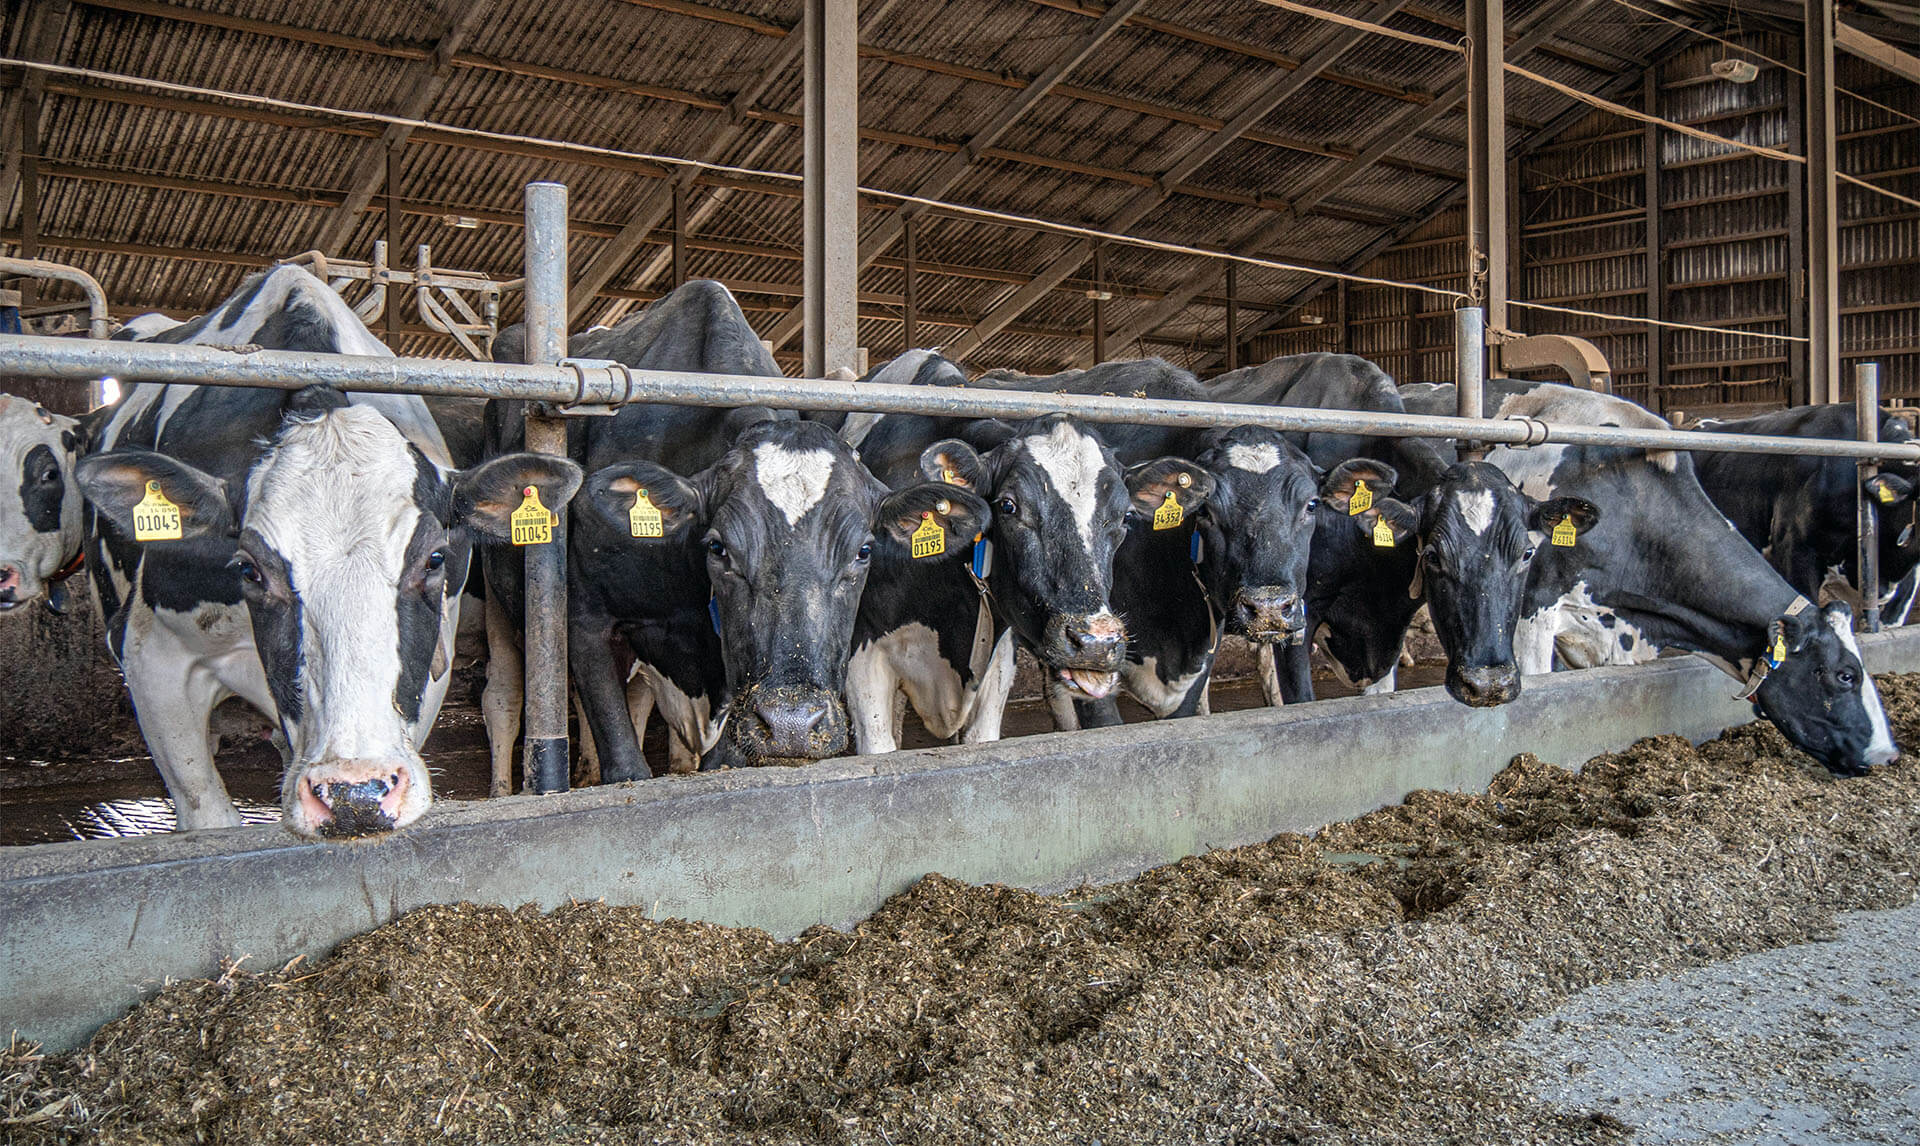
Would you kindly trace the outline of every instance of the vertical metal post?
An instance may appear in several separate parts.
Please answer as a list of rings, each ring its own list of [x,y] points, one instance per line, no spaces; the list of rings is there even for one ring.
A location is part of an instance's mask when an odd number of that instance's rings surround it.
[[[1093,358],[1095,363],[1106,362],[1106,329],[1104,297],[1107,293],[1105,267],[1106,248],[1104,244],[1095,243],[1092,255],[1092,272],[1094,281],[1092,326]]]
[[[1808,0],[1805,6],[1805,110],[1806,130],[1807,280],[1809,356],[1809,402],[1816,404],[1836,402],[1840,395],[1839,284],[1837,220],[1835,54],[1835,0]]]
[[[1237,263],[1230,261],[1226,263],[1225,276],[1226,310],[1225,349],[1225,365],[1228,372],[1239,368],[1239,319],[1237,281]]]
[[[806,0],[804,20],[803,295],[803,373],[815,378],[839,368],[857,369],[858,352],[857,297],[858,258],[857,247],[858,70],[856,0]]]
[[[385,159],[385,229],[389,269],[401,256],[402,248],[399,241],[400,207],[398,197],[400,144],[396,141],[388,143]],[[383,312],[386,335],[390,345],[398,331],[400,304],[406,293],[389,283],[384,288],[386,296]]]
[[[1337,303],[1339,330],[1338,335],[1338,350],[1343,353],[1352,353],[1352,338],[1350,318],[1350,288],[1347,280],[1341,280],[1337,287]]]
[[[1486,345],[1485,314],[1479,307],[1463,307],[1455,310],[1455,354],[1456,412],[1458,417],[1479,419],[1485,416]],[[1486,453],[1484,443],[1462,440],[1459,444],[1459,455],[1462,460],[1482,461]]]
[[[1879,470],[1876,462],[1862,459],[1858,464],[1859,478],[1855,490],[1858,531],[1857,569],[1864,606],[1864,626],[1869,633],[1881,631],[1880,601],[1881,593],[1878,532],[1878,515],[1863,486]],[[1858,439],[1863,442],[1877,442],[1879,427],[1879,390],[1878,367],[1876,363],[1862,362],[1855,365],[1855,401]]]
[[[35,259],[39,257],[40,215],[37,163],[40,140],[39,120],[40,102],[37,92],[23,81],[19,93],[19,149],[17,163],[21,203],[20,220],[20,258]],[[35,304],[39,295],[38,279],[26,278],[19,281],[21,307],[25,308]],[[4,211],[6,205],[0,202],[0,211]]]
[[[677,287],[684,284],[689,278],[686,241],[687,237],[686,186],[684,181],[676,179],[672,189],[671,273],[673,285]]]
[[[523,760],[527,790],[536,793],[564,792],[570,783],[567,717],[568,654],[567,637],[566,516],[560,513],[549,544],[525,546],[525,752]],[[567,355],[567,187],[557,183],[532,183],[525,190],[526,240],[526,363],[554,364]],[[564,456],[567,452],[567,424],[542,403],[528,405],[525,423],[526,448],[531,451]]]
[[[1469,181],[1468,188],[1469,284],[1485,305],[1485,321],[1491,330],[1508,329],[1508,233],[1503,0],[1467,0]]]
[[[1786,184],[1787,264],[1787,333],[1794,338],[1808,338],[1807,268],[1808,226],[1805,179],[1796,171],[1789,173]],[[1789,405],[1807,405],[1811,401],[1808,381],[1809,345],[1803,341],[1786,343],[1788,388],[1787,401]],[[1786,112],[1790,145],[1804,155],[1807,139],[1805,123],[1805,84],[1789,80],[1786,84]],[[1802,40],[1800,53],[1804,64],[1806,44]]]
[[[917,214],[909,213],[902,217],[904,250],[904,315],[903,350],[919,348],[918,329],[917,263],[918,259],[917,238]]]
[[[1652,123],[1644,124],[1642,133],[1645,248],[1644,253],[1645,315],[1656,323],[1665,319],[1665,295],[1662,211],[1660,129]],[[1646,333],[1646,375],[1648,388],[1647,405],[1657,413],[1666,413],[1666,362],[1668,343],[1665,328],[1650,324]],[[1647,68],[1643,78],[1642,106],[1649,115],[1659,115],[1659,66]]]

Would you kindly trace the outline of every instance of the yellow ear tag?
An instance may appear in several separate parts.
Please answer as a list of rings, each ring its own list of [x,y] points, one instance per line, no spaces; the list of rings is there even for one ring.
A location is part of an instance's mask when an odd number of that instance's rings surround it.
[[[1184,521],[1184,511],[1173,491],[1169,490],[1165,495],[1162,506],[1156,509],[1153,518],[1153,528],[1157,531],[1177,527]]]
[[[551,543],[555,516],[541,503],[537,487],[529,485],[523,489],[523,502],[511,515],[511,542],[516,546]]]
[[[1883,504],[1892,504],[1897,500],[1897,496],[1891,487],[1885,484],[1882,484],[1876,488],[1876,495],[1879,501]]]
[[[1572,547],[1576,545],[1577,533],[1569,515],[1553,528],[1551,535],[1551,542],[1554,546],[1563,547]]]
[[[1374,500],[1373,494],[1366,484],[1364,480],[1356,480],[1354,491],[1350,496],[1349,511],[1349,516],[1357,516],[1372,507]]]
[[[660,538],[664,536],[664,522],[662,512],[652,504],[647,490],[641,489],[636,492],[635,502],[629,513],[630,535],[636,538]]]
[[[150,480],[146,484],[146,494],[133,510],[133,532],[135,541],[177,540],[182,538],[182,520],[179,508],[164,495],[159,482]]]
[[[1788,650],[1784,635],[1778,635],[1775,639],[1769,655],[1771,667],[1778,668],[1788,656]]]
[[[954,469],[943,466],[941,470],[941,479],[944,484],[957,485],[962,484],[957,473]]]
[[[1372,539],[1374,547],[1387,548],[1395,548],[1394,534],[1391,525],[1384,516],[1379,516],[1372,530]]]
[[[935,519],[933,512],[923,512],[923,520],[910,536],[912,559],[920,559],[944,554],[946,546],[945,531]]]

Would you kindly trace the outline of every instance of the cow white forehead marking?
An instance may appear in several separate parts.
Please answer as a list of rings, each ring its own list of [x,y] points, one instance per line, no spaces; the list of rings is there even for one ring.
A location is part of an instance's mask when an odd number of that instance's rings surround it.
[[[1261,443],[1256,445],[1236,444],[1229,445],[1227,451],[1229,465],[1234,468],[1260,474],[1268,472],[1280,464],[1280,452],[1274,443]]]
[[[384,415],[371,407],[348,406],[317,417],[289,421],[249,476],[246,522],[297,568],[304,553],[323,561],[369,554],[369,548],[391,550],[390,560],[381,563],[395,573],[420,511],[412,496],[417,467],[404,436]]]
[[[1467,526],[1476,536],[1484,534],[1491,525],[1494,511],[1494,496],[1491,491],[1480,490],[1461,493],[1457,497],[1458,508]]]
[[[1023,442],[1029,454],[1044,472],[1057,495],[1067,504],[1079,533],[1090,551],[1093,543],[1092,520],[1097,503],[1098,479],[1106,464],[1098,441],[1063,421],[1047,433],[1029,436]]]
[[[774,442],[764,442],[754,448],[755,473],[762,492],[785,516],[791,528],[824,496],[831,477],[835,461],[834,453],[824,449],[792,450]]]
[[[1862,704],[1869,718],[1871,729],[1871,738],[1866,754],[1869,763],[1880,764],[1891,762],[1897,753],[1888,722],[1871,673],[1867,669],[1853,630],[1851,612],[1835,610],[1825,613],[1826,621],[1844,647],[1861,663],[1858,690]]]

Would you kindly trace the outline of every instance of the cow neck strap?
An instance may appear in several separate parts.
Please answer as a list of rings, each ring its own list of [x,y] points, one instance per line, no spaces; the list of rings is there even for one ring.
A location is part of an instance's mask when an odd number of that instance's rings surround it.
[[[1745,691],[1736,695],[1738,699],[1752,701],[1774,666],[1769,663],[1764,648],[1761,655],[1755,658],[1747,679]],[[1797,616],[1813,606],[1811,601],[1802,595],[1796,594],[1794,601],[1785,609],[1784,616]]]
[[[84,545],[76,549],[72,557],[58,570],[46,578],[47,582],[56,583],[63,582],[78,573],[83,568],[85,553]]]

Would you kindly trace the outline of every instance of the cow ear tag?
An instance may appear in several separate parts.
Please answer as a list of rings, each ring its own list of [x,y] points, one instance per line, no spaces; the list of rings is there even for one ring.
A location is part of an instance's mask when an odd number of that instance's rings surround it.
[[[634,503],[629,513],[630,535],[636,538],[660,538],[664,536],[664,521],[662,513],[651,501],[647,490],[643,488],[637,491]]]
[[[942,555],[945,551],[945,531],[937,521],[932,511],[924,511],[922,517],[922,522],[910,535],[911,555],[914,560]]]
[[[1883,504],[1892,505],[1897,499],[1897,495],[1891,487],[1883,483],[1876,488],[1877,499]]]
[[[1393,530],[1391,525],[1385,516],[1378,516],[1372,530],[1372,542],[1375,547],[1384,548],[1395,548],[1395,540]]]
[[[1553,529],[1551,535],[1551,543],[1558,547],[1572,547],[1576,545],[1577,533],[1570,516],[1565,516]]]
[[[1768,656],[1769,667],[1778,669],[1787,657],[1788,649],[1784,634],[1776,635]]]
[[[983,535],[976,535],[971,557],[972,574],[976,580],[984,581],[991,572],[993,552],[992,542]]]
[[[1204,561],[1204,542],[1202,533],[1197,529],[1191,534],[1190,543],[1190,559],[1192,564],[1198,565]]]
[[[178,507],[165,496],[158,481],[148,480],[142,500],[133,509],[133,532],[135,541],[178,540],[183,536],[181,514]]]
[[[1374,500],[1373,494],[1366,484],[1365,479],[1357,479],[1350,499],[1348,513],[1352,516],[1357,516],[1372,507]]]
[[[523,501],[510,517],[512,545],[519,546],[550,543],[552,539],[552,529],[555,519],[553,513],[541,502],[537,487],[530,485],[523,488]]]
[[[1165,495],[1162,505],[1155,510],[1153,518],[1153,529],[1157,531],[1177,527],[1184,520],[1184,511],[1177,499],[1175,492],[1169,489]]]
[[[721,632],[721,626],[717,598],[710,595],[708,611],[713,630],[718,636]]]

